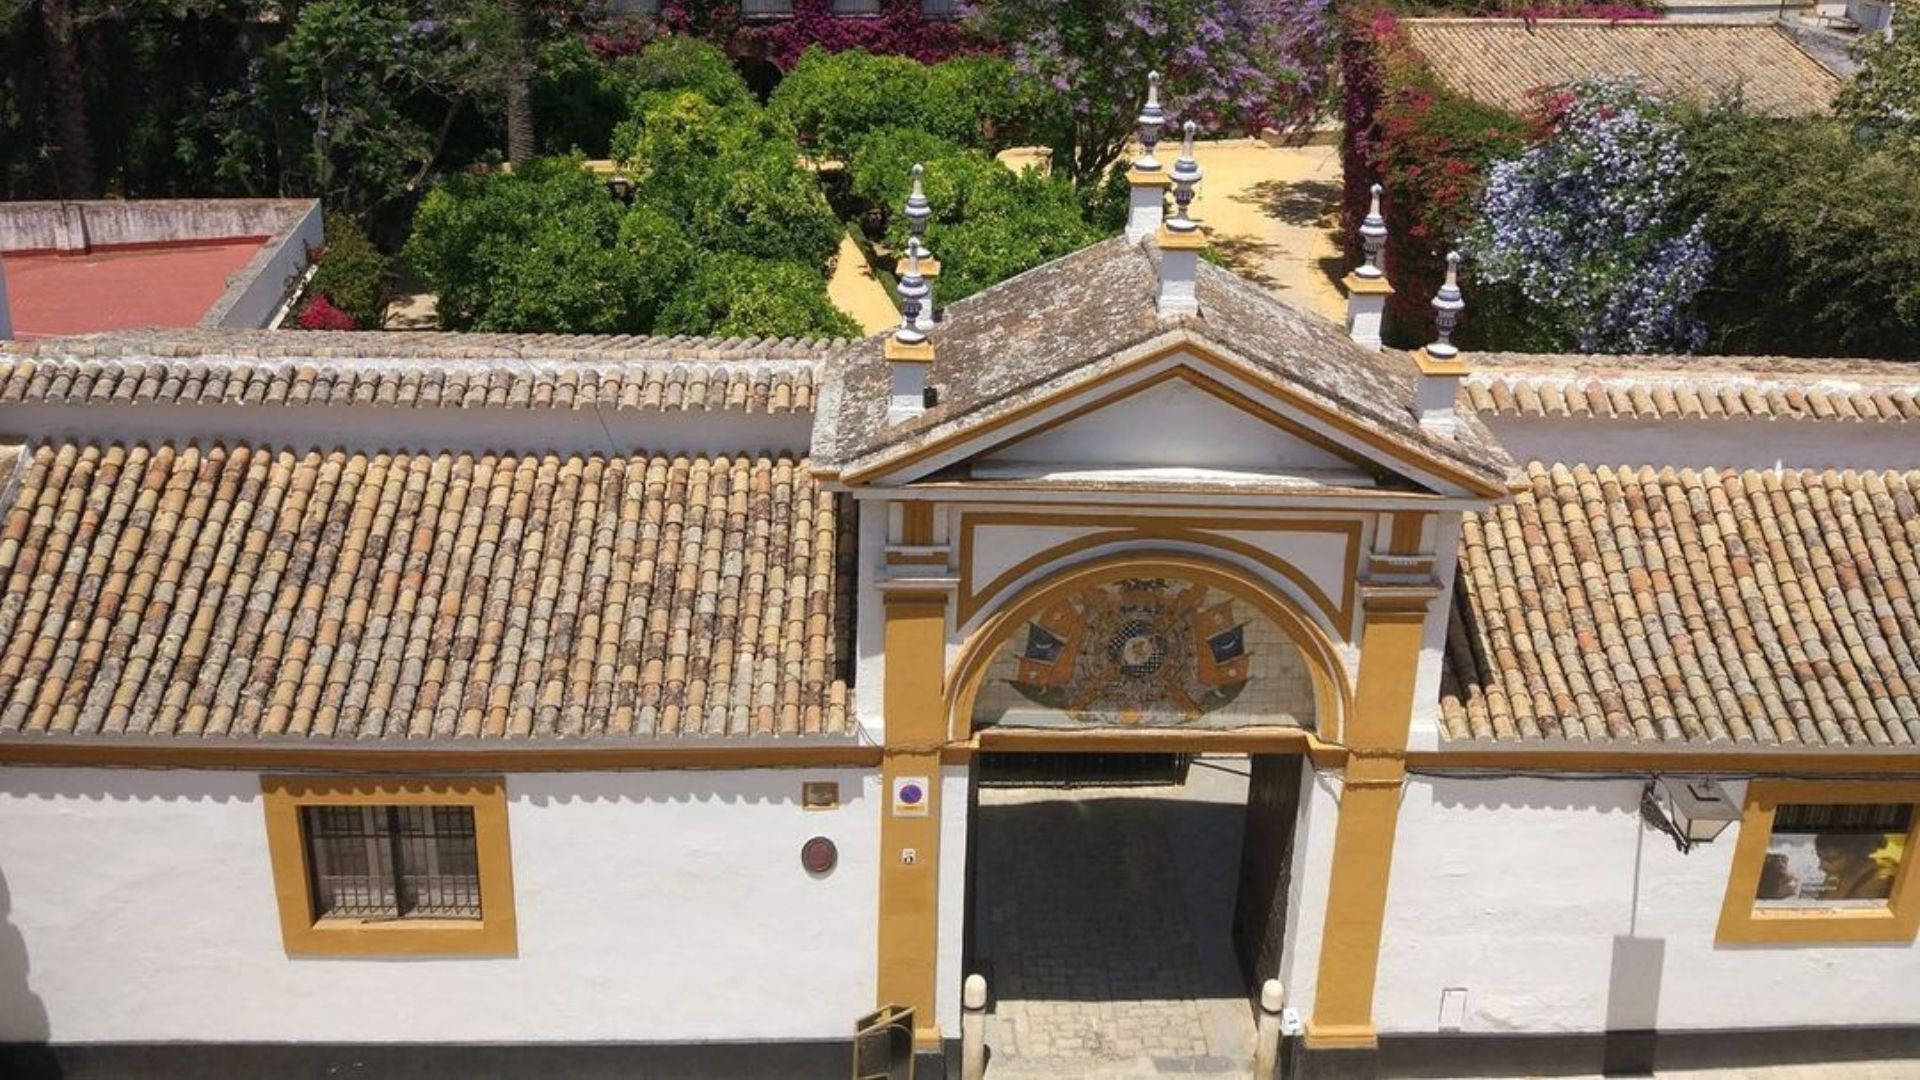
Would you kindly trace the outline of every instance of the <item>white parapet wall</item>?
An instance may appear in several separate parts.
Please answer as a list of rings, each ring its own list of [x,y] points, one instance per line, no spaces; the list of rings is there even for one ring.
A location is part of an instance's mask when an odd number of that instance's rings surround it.
[[[289,959],[282,950],[258,776],[250,772],[0,768],[0,1042],[286,1041],[519,1043],[558,1041],[641,1042],[845,1039],[876,995],[877,775],[864,769],[699,770],[510,774],[507,779],[519,955],[505,959]],[[835,840],[841,861],[831,874],[811,877],[800,863],[800,845],[815,834]],[[818,812],[800,808],[804,780],[838,780],[842,806]]]
[[[1641,822],[1638,807],[1643,781],[1632,779],[1470,779],[1412,776],[1406,787],[1395,851],[1376,1003],[1376,1022],[1383,1035],[1456,1031],[1471,1034],[1565,1033],[1657,1029],[1664,1031],[1913,1024],[1920,1015],[1920,949],[1912,945],[1715,945],[1715,936],[1739,825],[1686,854]],[[1744,798],[1744,782],[1725,784],[1735,802]]]

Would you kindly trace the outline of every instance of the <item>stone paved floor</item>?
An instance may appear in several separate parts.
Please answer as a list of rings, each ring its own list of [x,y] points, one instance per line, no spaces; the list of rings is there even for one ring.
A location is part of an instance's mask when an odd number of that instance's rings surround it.
[[[980,950],[993,988],[988,1035],[993,1080],[1067,1076],[1113,1078],[1176,1075],[1247,1076],[1253,1043],[1253,1019],[1232,957],[1230,931],[1246,785],[1244,761],[1227,759],[1213,767],[1197,762],[1185,787],[1081,789],[986,789],[980,797],[976,915],[981,924]]]

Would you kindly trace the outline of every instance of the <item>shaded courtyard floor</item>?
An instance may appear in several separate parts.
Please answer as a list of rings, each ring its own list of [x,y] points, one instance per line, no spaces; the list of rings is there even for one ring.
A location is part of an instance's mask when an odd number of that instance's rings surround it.
[[[988,1076],[1001,1080],[1043,1076],[1118,1077],[1174,1075],[1248,1076],[1255,1025],[1233,956],[1230,937],[1247,782],[1245,760],[1196,761],[1186,785],[1095,789],[983,789],[976,826],[978,953],[991,985]]]

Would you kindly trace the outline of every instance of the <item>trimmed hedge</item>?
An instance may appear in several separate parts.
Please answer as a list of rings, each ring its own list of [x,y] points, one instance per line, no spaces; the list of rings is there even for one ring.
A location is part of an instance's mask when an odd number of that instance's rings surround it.
[[[918,130],[965,147],[991,150],[1009,145],[1034,125],[1048,103],[1028,81],[1021,78],[1009,62],[999,57],[963,57],[930,66],[902,56],[873,55],[858,49],[835,53],[810,49],[773,92],[768,109],[792,128],[814,155],[846,161],[863,138],[879,131],[898,128]]]
[[[731,336],[858,337],[860,327],[828,300],[822,273],[799,263],[752,258],[727,252],[701,261],[689,280],[678,286],[662,311],[654,332],[667,335],[678,334]]]

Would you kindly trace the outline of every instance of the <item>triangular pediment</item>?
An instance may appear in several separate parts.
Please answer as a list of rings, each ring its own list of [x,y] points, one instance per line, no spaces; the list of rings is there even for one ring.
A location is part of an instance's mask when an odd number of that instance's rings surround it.
[[[1167,478],[1246,480],[1371,486],[1381,471],[1365,458],[1285,421],[1263,405],[1233,393],[1216,381],[1182,365],[1117,395],[1101,396],[1067,416],[970,458],[970,474],[978,479]]]
[[[987,411],[948,426],[946,433],[859,480],[892,483],[1154,486],[1248,491],[1258,489],[1458,493],[1462,488],[1447,474],[1431,468],[1435,460],[1354,422],[1270,371],[1188,338],[1062,377],[1049,388],[1025,395],[1020,406]]]
[[[851,487],[954,481],[973,483],[1025,456],[1073,459],[1081,441],[1121,451],[1132,471],[1219,468],[1222,472],[1285,476],[1314,464],[1312,449],[1324,450],[1400,493],[1488,498],[1506,494],[1509,460],[1476,430],[1443,435],[1422,427],[1414,405],[1420,375],[1407,357],[1363,348],[1338,327],[1210,264],[1201,263],[1195,285],[1198,313],[1163,316],[1156,307],[1157,250],[1116,237],[1015,277],[948,306],[930,339],[924,377],[930,392],[924,413],[901,415],[892,407],[894,372],[881,335],[851,346],[826,367],[812,447],[818,472]],[[1212,416],[1255,441],[1236,458],[1216,437],[1196,465],[1192,450],[1161,446],[1154,455],[1112,437],[1126,427],[1127,409],[1106,413],[1087,426],[1037,439],[1070,414],[1101,410],[1173,367],[1182,367],[1226,390],[1221,399],[1267,425],[1251,429],[1239,414],[1215,412]],[[1002,454],[1011,444],[1031,439],[1024,448]]]

